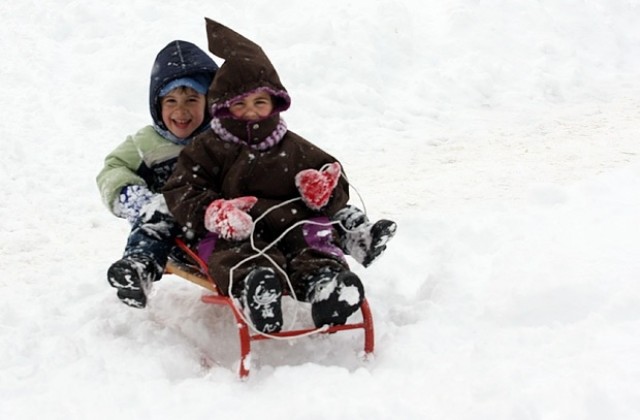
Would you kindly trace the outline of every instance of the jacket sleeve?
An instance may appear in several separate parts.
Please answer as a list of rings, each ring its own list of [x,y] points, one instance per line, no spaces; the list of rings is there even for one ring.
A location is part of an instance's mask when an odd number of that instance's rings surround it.
[[[145,180],[136,173],[142,162],[142,159],[130,135],[126,140],[110,153],[106,156],[103,167],[97,176],[96,180],[101,196],[102,200],[109,210],[114,214],[114,205],[118,195],[124,186],[131,185],[138,185],[147,186]]]
[[[220,191],[220,177],[221,167],[218,161],[208,148],[206,141],[197,139],[183,149],[178,159],[175,170],[165,185],[162,191],[169,209],[178,223],[192,231],[198,236],[202,236],[207,232],[204,226],[204,218],[205,210],[212,201],[222,196],[216,191]]]
[[[321,210],[325,214],[330,217],[332,217],[341,209],[346,206],[346,205],[349,200],[349,184],[346,177],[344,168],[343,168],[341,163],[342,173],[339,181],[335,188],[331,197],[325,208]]]

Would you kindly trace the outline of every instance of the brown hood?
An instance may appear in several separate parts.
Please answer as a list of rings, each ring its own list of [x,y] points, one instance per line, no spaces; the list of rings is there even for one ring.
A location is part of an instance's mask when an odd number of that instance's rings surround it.
[[[209,89],[208,104],[213,116],[220,118],[229,117],[228,107],[231,100],[253,92],[259,89],[266,89],[274,99],[274,113],[278,113],[290,108],[290,98],[275,69],[261,47],[250,40],[221,24],[205,17],[209,50],[215,55],[225,60],[219,69]]]

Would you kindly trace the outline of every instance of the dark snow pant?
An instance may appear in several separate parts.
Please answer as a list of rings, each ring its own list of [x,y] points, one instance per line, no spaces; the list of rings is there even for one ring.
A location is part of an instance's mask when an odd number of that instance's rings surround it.
[[[273,264],[285,271],[299,300],[305,300],[310,276],[327,270],[341,272],[349,269],[342,251],[335,242],[336,233],[332,226],[319,226],[308,223],[293,230],[265,253],[272,261],[263,256],[256,257],[257,253],[251,246],[250,241],[226,241],[213,234],[208,235],[201,243],[198,250],[201,257],[207,261],[210,274],[223,294],[229,295],[230,272],[233,268],[233,284],[231,295],[238,297],[242,291],[245,277],[256,267],[272,267],[280,279],[283,290],[289,290],[289,286],[281,272]],[[254,244],[259,250],[268,247],[271,239],[278,236],[264,231],[256,231]],[[317,221],[328,223],[328,218],[318,218]]]
[[[154,210],[151,214],[143,213],[135,220],[124,251],[123,257],[128,257],[143,256],[148,257],[155,261],[161,273],[166,265],[169,256],[174,248],[175,244],[174,240],[180,234],[181,230],[179,226],[174,220],[171,214],[158,210]]]

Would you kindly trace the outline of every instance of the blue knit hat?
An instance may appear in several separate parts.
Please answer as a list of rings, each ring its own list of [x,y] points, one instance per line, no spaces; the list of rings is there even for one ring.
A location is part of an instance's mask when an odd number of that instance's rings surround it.
[[[197,92],[201,94],[206,95],[212,77],[202,74],[200,75],[196,75],[192,77],[186,77],[175,79],[168,83],[161,89],[159,93],[159,97],[164,97],[171,91],[176,88],[181,87],[188,87],[193,89]]]

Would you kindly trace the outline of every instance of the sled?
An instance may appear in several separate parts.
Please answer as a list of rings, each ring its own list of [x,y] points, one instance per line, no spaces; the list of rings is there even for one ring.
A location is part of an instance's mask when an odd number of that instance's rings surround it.
[[[236,307],[231,298],[220,293],[212,278],[209,274],[207,264],[182,240],[176,238],[176,246],[187,255],[190,262],[184,262],[170,259],[165,270],[167,274],[173,274],[196,284],[211,292],[201,297],[203,303],[225,305],[233,313],[238,330],[240,345],[240,357],[238,373],[242,380],[250,374],[250,365],[251,341],[268,340],[272,337],[258,333],[253,333]],[[373,320],[368,302],[365,297],[359,310],[362,316],[362,321],[333,326],[326,326],[319,333],[326,334],[349,330],[362,329],[364,333],[364,351],[366,356],[372,354],[374,349],[374,333]],[[307,336],[317,330],[316,328],[302,328],[282,331],[268,334],[275,337],[286,337],[291,338]]]

